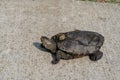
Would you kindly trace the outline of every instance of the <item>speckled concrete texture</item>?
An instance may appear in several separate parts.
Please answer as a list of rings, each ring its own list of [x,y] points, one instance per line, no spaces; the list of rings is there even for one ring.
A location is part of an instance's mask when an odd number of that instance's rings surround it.
[[[120,78],[120,4],[102,3],[88,2],[84,2],[76,0],[0,0],[0,80],[119,80]],[[105,39],[105,42],[101,50],[105,53],[102,59],[96,62],[94,62],[90,61],[88,57],[86,57],[70,60],[61,60],[59,64],[55,65],[51,64],[52,57],[50,53],[44,51],[39,48],[40,42],[40,37],[44,35],[49,37],[57,33],[62,32],[70,31],[75,29],[84,30],[94,31],[104,35]]]

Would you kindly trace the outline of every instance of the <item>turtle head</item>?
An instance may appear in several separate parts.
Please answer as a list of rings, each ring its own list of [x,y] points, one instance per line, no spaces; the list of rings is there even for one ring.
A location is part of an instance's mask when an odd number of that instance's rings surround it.
[[[53,53],[57,52],[56,51],[56,42],[51,39],[48,38],[44,36],[41,37],[42,46],[43,46],[47,49],[51,51]]]

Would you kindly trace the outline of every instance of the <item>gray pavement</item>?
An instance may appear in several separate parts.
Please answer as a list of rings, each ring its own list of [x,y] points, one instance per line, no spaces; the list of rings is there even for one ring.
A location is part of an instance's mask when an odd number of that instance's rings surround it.
[[[87,2],[80,1],[76,0],[0,0],[0,80],[120,80],[120,4],[103,3]],[[94,62],[90,61],[88,57],[85,57],[72,60],[61,60],[59,64],[55,65],[51,64],[52,57],[49,53],[39,49],[38,48],[40,41],[40,37],[44,35],[49,37],[57,33],[62,32],[70,31],[76,29],[93,31],[101,33],[105,38],[105,42],[101,50],[105,53],[102,59],[96,62]]]

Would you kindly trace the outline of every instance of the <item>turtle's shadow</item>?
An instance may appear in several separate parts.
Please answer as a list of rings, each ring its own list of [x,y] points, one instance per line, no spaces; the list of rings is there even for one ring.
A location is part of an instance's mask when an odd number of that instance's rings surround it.
[[[42,51],[47,52],[51,54],[53,60],[55,60],[56,56],[56,55],[51,53],[51,51],[43,47],[41,43],[37,42],[34,42],[33,45],[38,49]]]
[[[34,42],[33,45],[37,48],[42,51],[51,53],[48,49],[44,48],[41,43],[37,42]]]

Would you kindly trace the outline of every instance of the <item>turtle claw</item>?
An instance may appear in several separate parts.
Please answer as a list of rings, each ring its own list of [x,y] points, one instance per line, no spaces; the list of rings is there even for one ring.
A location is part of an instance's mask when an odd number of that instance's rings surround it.
[[[60,61],[56,60],[52,60],[51,62],[52,64],[56,64]]]

